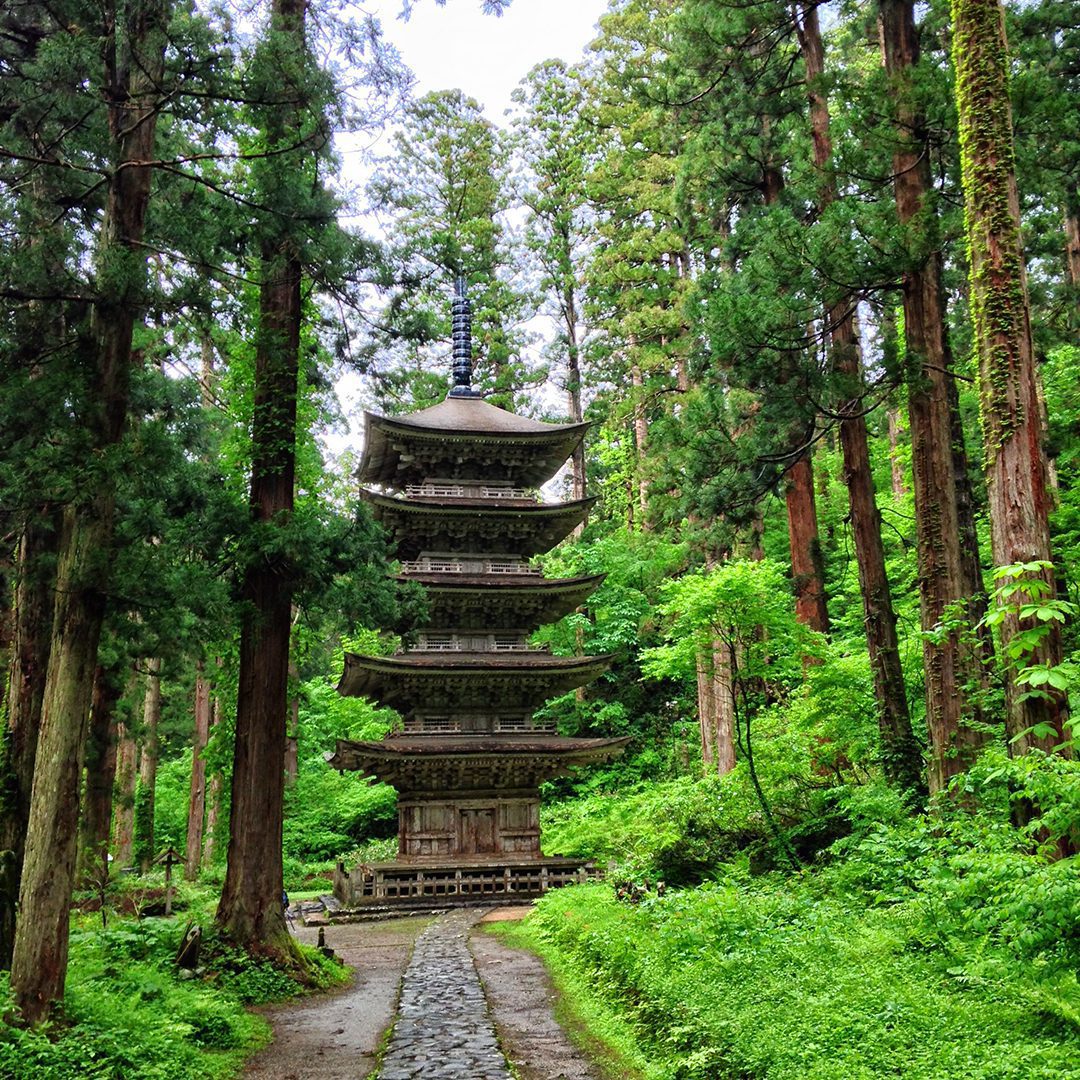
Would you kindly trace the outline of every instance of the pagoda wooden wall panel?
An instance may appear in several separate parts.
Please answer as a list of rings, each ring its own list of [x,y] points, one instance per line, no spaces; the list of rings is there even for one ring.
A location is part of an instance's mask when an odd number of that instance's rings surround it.
[[[399,852],[402,856],[425,858],[446,856],[454,853],[456,848],[456,822],[453,804],[439,803],[424,803],[420,804],[406,804],[399,807]]]
[[[540,858],[539,833],[539,800],[520,801],[500,801],[498,826],[499,838],[499,851],[503,854]]]

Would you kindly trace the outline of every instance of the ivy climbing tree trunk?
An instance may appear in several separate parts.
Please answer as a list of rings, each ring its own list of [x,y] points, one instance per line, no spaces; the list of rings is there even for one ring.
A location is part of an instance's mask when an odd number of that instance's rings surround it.
[[[1020,230],[1020,210],[1015,171],[1004,13],[999,0],[952,0],[952,57],[956,75],[956,93],[970,273],[970,297],[979,367],[980,394],[993,557],[997,566],[1025,563],[1047,564],[1040,573],[1053,593],[1048,513],[1050,508],[1040,396],[1031,335],[1029,302]],[[1033,696],[1010,675],[1006,680],[1007,725],[1011,749],[1020,754],[1034,747],[1050,750],[1064,741],[1068,707],[1064,693],[1054,690]],[[1054,621],[1027,661],[1052,667],[1062,660],[1061,639]],[[1010,614],[999,627],[1005,656],[1020,633],[1032,626]]]
[[[11,977],[12,990],[23,1019],[35,1026],[48,1018],[53,1002],[62,999],[67,965],[70,903],[74,877],[80,778],[97,653],[104,613],[115,505],[115,481],[108,468],[108,451],[120,442],[127,418],[134,327],[147,291],[146,254],[142,241],[149,198],[166,38],[167,0],[148,0],[130,9],[106,11],[104,44],[111,161],[97,259],[98,298],[93,306],[85,352],[92,395],[83,422],[98,459],[77,499],[65,507],[58,556],[52,636],[32,790]]]
[[[913,257],[902,278],[904,319],[922,628],[929,635],[923,640],[927,720],[931,749],[928,780],[931,793],[944,790],[953,776],[964,771],[986,739],[979,727],[982,717],[979,695],[970,691],[984,679],[977,646],[952,621],[976,623],[971,598],[981,592],[981,583],[971,578],[971,565],[963,547],[958,485],[962,449],[954,446],[949,383],[954,377],[946,336],[941,253],[933,204],[926,125],[914,99],[915,70],[920,57],[913,0],[881,0],[881,37],[896,129],[893,172],[897,214]]]

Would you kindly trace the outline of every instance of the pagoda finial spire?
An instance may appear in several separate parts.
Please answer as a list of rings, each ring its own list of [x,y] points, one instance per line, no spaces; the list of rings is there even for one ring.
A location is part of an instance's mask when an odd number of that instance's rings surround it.
[[[471,317],[471,308],[466,292],[466,278],[462,275],[458,275],[455,280],[455,292],[452,308],[452,362],[453,384],[450,391],[451,397],[478,397],[479,393],[471,387],[472,371]]]

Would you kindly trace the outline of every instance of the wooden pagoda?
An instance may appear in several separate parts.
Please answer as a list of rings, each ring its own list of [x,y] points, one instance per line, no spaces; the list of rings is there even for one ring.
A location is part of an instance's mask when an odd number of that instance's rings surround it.
[[[441,405],[398,418],[366,413],[366,443],[359,474],[365,497],[397,544],[401,579],[424,584],[429,598],[429,621],[414,645],[389,658],[347,654],[339,692],[396,708],[404,718],[404,729],[379,741],[340,741],[330,763],[389,783],[398,791],[398,858],[392,862],[337,869],[334,892],[345,907],[423,900],[472,902],[481,897],[531,896],[587,875],[582,861],[541,856],[538,785],[574,766],[606,760],[620,751],[625,739],[567,739],[533,714],[549,698],[586,684],[607,669],[608,657],[558,657],[529,644],[531,632],[580,606],[602,576],[548,580],[528,559],[551,548],[585,520],[593,499],[553,504],[541,502],[535,490],[555,474],[583,438],[587,424],[546,424],[490,406],[472,389],[468,304],[460,287],[454,303],[454,385]]]

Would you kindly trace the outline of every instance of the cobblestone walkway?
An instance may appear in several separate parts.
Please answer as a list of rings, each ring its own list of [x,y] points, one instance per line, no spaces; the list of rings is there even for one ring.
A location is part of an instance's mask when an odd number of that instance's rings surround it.
[[[460,910],[440,917],[419,936],[404,976],[398,1018],[378,1079],[384,1080],[513,1080],[497,1044],[494,1027],[467,942],[470,929],[484,913],[474,910]]]

